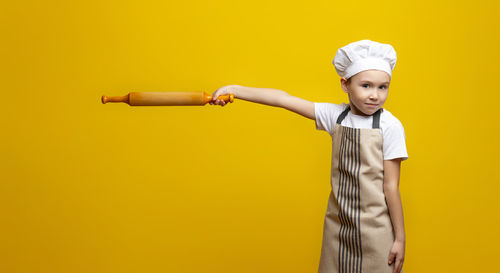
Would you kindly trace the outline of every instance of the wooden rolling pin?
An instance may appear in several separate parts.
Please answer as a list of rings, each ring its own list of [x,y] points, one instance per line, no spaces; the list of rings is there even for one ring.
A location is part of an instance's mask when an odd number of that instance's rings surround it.
[[[212,95],[202,92],[131,92],[126,95],[110,97],[103,95],[101,99],[102,103],[105,104],[109,102],[123,102],[128,104],[131,106],[179,106],[200,105],[204,105],[212,100]],[[226,103],[234,101],[234,94],[230,94],[226,95],[222,95],[218,96],[217,100],[224,100]]]

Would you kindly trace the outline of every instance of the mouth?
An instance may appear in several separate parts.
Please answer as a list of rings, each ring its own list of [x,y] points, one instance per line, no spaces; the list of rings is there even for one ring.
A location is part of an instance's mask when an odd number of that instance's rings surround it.
[[[378,105],[379,104],[374,104],[364,103],[367,105],[374,107]]]

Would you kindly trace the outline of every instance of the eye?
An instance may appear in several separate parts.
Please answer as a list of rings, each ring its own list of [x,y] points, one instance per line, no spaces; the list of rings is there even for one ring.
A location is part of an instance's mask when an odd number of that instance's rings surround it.
[[[387,86],[381,86],[381,89],[387,89]]]
[[[369,86],[369,84],[364,84],[361,86],[366,87],[364,86]]]

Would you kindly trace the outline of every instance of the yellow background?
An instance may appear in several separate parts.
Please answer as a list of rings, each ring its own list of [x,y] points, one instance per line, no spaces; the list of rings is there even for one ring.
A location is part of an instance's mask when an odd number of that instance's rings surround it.
[[[404,124],[409,159],[403,162],[400,184],[407,236],[404,271],[415,272],[494,272],[498,251],[499,127],[498,113],[499,11],[496,1],[249,1],[3,1],[0,7],[1,153],[0,182],[0,272],[316,272],[319,260],[324,216],[330,189],[331,137],[325,132],[315,130],[313,121],[284,109],[238,100],[228,106],[150,107],[131,107],[125,104],[100,104],[101,95],[122,95],[134,91],[204,91],[210,94],[220,87],[231,84],[280,89],[313,102],[349,102],[331,62],[338,48],[363,38],[394,45],[398,56],[386,107]]]

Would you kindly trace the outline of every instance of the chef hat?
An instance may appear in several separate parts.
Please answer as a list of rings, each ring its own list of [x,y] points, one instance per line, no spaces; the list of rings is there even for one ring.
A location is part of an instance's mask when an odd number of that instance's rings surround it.
[[[373,69],[385,71],[392,77],[392,71],[396,63],[397,57],[394,48],[389,44],[385,44],[369,40],[361,40],[349,44],[339,49],[336,54],[333,61],[337,74],[347,79],[360,72],[365,70],[369,70]]]

